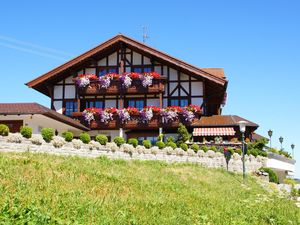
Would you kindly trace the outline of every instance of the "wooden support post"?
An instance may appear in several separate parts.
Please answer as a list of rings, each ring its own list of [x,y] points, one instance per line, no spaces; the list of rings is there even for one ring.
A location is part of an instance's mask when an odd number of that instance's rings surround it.
[[[163,94],[161,93],[159,93],[159,100],[160,108],[163,108]]]

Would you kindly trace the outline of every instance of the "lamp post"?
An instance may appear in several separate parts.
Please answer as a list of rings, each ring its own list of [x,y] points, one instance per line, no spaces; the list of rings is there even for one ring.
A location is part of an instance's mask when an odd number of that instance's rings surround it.
[[[245,145],[244,141],[245,137],[246,126],[247,122],[245,121],[240,121],[238,122],[240,130],[240,131],[242,135],[242,155],[243,171],[243,179],[247,178],[246,177],[245,161]]]
[[[268,135],[270,139],[270,150],[272,146],[271,143],[271,138],[273,133],[274,132],[270,129],[269,128]]]
[[[292,152],[293,160],[294,158],[294,151],[295,145],[293,144],[291,144]]]
[[[281,151],[282,149],[283,137],[281,135],[279,138],[279,141],[281,145]]]

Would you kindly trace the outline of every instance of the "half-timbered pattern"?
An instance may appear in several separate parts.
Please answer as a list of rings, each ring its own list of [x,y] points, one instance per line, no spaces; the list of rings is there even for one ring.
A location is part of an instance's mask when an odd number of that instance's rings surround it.
[[[156,106],[162,108],[169,106],[177,106],[184,107],[191,104],[200,106],[202,110],[202,115],[206,116],[217,115],[221,114],[221,107],[226,97],[227,80],[222,69],[208,68],[200,69],[134,40],[123,35],[117,35],[111,39],[79,56],[30,82],[26,85],[43,93],[51,98],[51,108],[60,113],[76,119],[80,119],[81,113],[87,108],[95,107],[98,108],[105,108],[114,107],[119,109],[129,107],[134,107],[141,109],[147,106]],[[113,85],[104,91],[99,90],[92,82],[86,89],[79,88],[74,84],[74,79],[81,74],[94,74],[99,77],[103,76],[109,73],[123,74],[129,72],[144,73],[153,71],[158,73],[162,76],[153,82],[152,86],[146,89],[141,88],[138,84],[133,82],[132,88],[125,90],[118,89],[118,84]],[[92,130],[91,133],[105,133],[112,137],[118,134],[121,127],[131,137],[138,136],[143,129],[143,136],[157,136],[160,125],[154,122],[146,126],[140,126],[136,123],[128,124],[122,127],[116,122],[108,126],[103,126],[92,124],[89,125]],[[163,127],[166,132],[172,132],[178,127],[178,122]]]

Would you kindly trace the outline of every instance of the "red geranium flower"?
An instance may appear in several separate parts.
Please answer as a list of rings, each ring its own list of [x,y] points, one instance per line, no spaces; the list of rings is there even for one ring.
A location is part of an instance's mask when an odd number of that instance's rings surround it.
[[[127,109],[126,109],[129,113],[129,114],[133,115],[131,114],[137,114],[139,112],[137,108],[133,107],[127,107]]]
[[[160,110],[160,107],[154,106],[145,106],[144,109],[152,109],[153,112],[156,113],[160,112],[161,108]]]
[[[113,107],[109,107],[111,108],[106,108],[105,111],[107,111],[109,113],[116,113],[117,111],[117,109]]]

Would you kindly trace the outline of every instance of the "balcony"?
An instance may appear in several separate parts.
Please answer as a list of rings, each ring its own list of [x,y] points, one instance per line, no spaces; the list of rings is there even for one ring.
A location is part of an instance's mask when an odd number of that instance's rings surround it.
[[[166,78],[160,77],[158,78],[153,79],[152,84],[151,86],[147,87],[143,87],[140,80],[138,79],[133,79],[132,82],[131,86],[127,88],[124,87],[119,80],[112,80],[110,86],[107,88],[101,88],[100,85],[100,81],[96,80],[90,82],[89,86],[83,88],[77,87],[77,92],[80,96],[89,95],[109,95],[130,94],[154,94],[163,93],[165,90],[165,86]]]
[[[147,123],[143,123],[138,119],[140,119],[139,115],[131,115],[131,119],[125,123],[121,123],[117,115],[113,115],[113,120],[112,120],[107,123],[101,122],[97,119],[90,122],[90,124],[86,121],[85,120],[82,112],[76,112],[72,114],[73,118],[74,118],[78,119],[81,123],[90,128],[93,130],[115,130],[120,128],[127,129],[140,129],[145,130],[158,129],[159,127],[171,129],[174,128],[178,128],[180,122],[186,125],[192,124],[187,122],[182,122],[185,120],[183,120],[180,115],[179,118],[173,121],[167,123],[163,123],[158,115],[159,114],[154,114],[153,118]],[[200,113],[197,113],[195,119],[192,121],[194,122],[198,121],[200,117]]]

